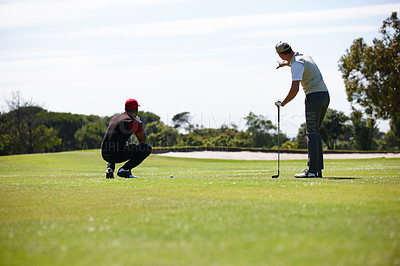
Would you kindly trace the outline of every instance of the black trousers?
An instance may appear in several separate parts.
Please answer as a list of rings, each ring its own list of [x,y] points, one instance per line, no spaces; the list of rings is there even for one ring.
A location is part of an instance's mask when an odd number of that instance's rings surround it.
[[[330,97],[328,92],[317,92],[306,95],[305,104],[306,118],[308,146],[308,160],[309,172],[316,173],[324,168],[323,160],[323,156],[322,141],[320,134],[320,128],[324,119],[330,101]]]
[[[102,156],[104,160],[108,162],[107,167],[112,169],[114,172],[116,163],[121,163],[127,161],[123,166],[124,170],[129,170],[138,166],[151,154],[152,148],[151,146],[145,143],[141,143],[137,144],[130,144],[125,147],[122,151],[109,153],[110,152],[102,151]]]

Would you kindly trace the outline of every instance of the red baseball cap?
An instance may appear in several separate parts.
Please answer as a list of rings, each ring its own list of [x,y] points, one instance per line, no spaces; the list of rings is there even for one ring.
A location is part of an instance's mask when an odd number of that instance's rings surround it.
[[[137,101],[138,100],[132,99],[128,99],[125,103],[125,109],[133,109],[138,107],[139,106],[140,106]]]

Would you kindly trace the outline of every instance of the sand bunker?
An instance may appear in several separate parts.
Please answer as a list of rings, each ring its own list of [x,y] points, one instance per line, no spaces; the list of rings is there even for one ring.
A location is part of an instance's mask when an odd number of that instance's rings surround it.
[[[227,151],[195,151],[191,152],[169,152],[156,155],[161,156],[187,158],[212,159],[218,159],[241,160],[277,160],[277,153],[263,152],[239,151],[225,152]],[[324,153],[324,159],[358,159],[381,158],[400,158],[400,154],[396,153]],[[280,160],[307,160],[307,154],[303,153],[280,153]]]

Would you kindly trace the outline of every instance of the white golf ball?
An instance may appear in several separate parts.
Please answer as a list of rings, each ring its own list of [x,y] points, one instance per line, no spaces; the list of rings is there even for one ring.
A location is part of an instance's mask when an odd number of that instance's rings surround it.
[[[173,175],[170,175],[170,178],[173,178]]]

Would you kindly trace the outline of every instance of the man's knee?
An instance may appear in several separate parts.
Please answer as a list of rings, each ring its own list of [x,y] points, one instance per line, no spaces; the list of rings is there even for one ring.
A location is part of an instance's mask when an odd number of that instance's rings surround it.
[[[307,128],[306,130],[306,134],[309,135],[317,135],[317,136],[319,135],[319,131],[317,129],[313,128]]]
[[[111,154],[102,152],[102,157],[104,161],[108,162],[112,162],[112,156]]]
[[[146,147],[145,148],[147,156],[149,156],[150,155],[152,151],[152,147],[148,144],[145,144]]]
[[[150,155],[152,151],[152,147],[149,144],[145,143],[141,143],[140,142],[139,147],[140,152],[141,152],[146,155],[146,157]]]

